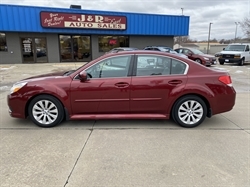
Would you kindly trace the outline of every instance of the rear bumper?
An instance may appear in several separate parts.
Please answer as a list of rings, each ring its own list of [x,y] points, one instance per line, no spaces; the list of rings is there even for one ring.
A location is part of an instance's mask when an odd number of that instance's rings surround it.
[[[215,101],[214,102],[214,106],[212,108],[213,115],[230,111],[231,110],[232,110],[235,104],[236,98],[236,92],[234,88],[227,85],[225,91],[217,96]]]

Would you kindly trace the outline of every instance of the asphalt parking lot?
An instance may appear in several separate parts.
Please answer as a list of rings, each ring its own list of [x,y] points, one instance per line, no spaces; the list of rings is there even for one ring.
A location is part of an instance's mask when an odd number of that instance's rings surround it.
[[[215,65],[211,67],[229,72],[232,77],[233,84],[237,92],[236,105],[232,111],[218,115],[206,119],[202,125],[192,129],[181,128],[170,120],[124,120],[72,121],[66,122],[54,128],[45,129],[35,126],[31,121],[16,119],[9,117],[6,100],[6,96],[10,88],[15,81],[34,75],[66,69],[74,69],[80,66],[80,63],[52,63],[50,64],[26,64],[0,65],[0,180],[1,186],[36,187],[52,186],[57,187],[71,187],[124,186],[128,187],[137,186],[149,187],[154,186],[204,186],[250,187],[250,181],[250,63],[244,66],[226,65]]]

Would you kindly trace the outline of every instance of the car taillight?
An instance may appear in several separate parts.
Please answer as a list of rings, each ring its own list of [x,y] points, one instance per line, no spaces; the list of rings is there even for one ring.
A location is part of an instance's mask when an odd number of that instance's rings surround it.
[[[233,86],[232,85],[231,77],[227,75],[225,76],[221,76],[219,77],[219,81],[229,86]]]

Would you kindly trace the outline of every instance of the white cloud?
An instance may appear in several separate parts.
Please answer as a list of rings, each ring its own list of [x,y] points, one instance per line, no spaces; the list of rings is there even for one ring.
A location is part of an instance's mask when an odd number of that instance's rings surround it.
[[[1,3],[8,4],[28,5],[35,6],[45,6],[52,7],[69,8],[70,4],[81,5],[83,9],[95,10],[116,11],[147,13],[157,14],[176,15],[181,15],[182,12],[181,7],[185,16],[190,16],[190,30],[189,34],[190,38],[200,40],[207,40],[208,37],[209,23],[212,22],[211,33],[211,39],[215,38],[218,39],[230,39],[234,38],[236,26],[235,23],[241,21],[246,17],[250,16],[250,0],[177,0],[114,0],[94,0],[90,1],[76,0],[50,0],[36,1],[35,5],[33,0],[12,0],[11,2],[8,0],[1,0]],[[237,37],[245,37],[239,26],[238,25]]]

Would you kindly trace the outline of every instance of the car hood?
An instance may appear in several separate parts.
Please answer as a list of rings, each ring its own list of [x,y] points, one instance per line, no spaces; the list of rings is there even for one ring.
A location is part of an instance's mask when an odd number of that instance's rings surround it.
[[[207,54],[200,54],[201,56],[209,58],[214,58],[214,56]]]
[[[224,54],[241,54],[243,52],[241,51],[222,51],[219,53]]]
[[[51,79],[61,77],[67,72],[64,71],[60,71],[56,72],[44,74],[39,75],[30,77],[22,80],[21,82],[28,81],[34,81],[38,80]]]

